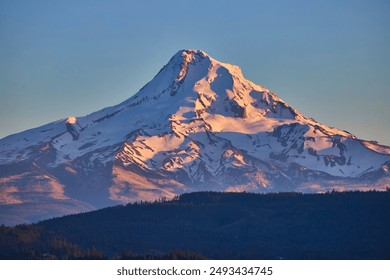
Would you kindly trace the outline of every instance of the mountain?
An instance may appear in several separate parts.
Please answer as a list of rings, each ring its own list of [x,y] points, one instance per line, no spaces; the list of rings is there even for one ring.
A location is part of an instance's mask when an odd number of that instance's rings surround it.
[[[276,192],[280,191],[321,192],[332,190],[383,190],[390,186],[390,148],[372,141],[364,141],[347,132],[321,124],[303,115],[270,91],[245,79],[239,67],[217,61],[201,50],[183,50],[175,54],[156,76],[135,95],[118,105],[106,108],[83,117],[71,117],[0,139],[0,223],[11,224],[36,221],[55,216],[88,211],[116,204],[138,201],[152,201],[162,197],[171,198],[180,193],[205,190],[222,191]]]

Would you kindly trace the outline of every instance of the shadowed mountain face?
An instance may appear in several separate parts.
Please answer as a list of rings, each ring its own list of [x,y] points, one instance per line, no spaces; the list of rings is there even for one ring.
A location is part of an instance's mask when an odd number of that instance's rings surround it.
[[[181,193],[200,190],[270,192],[284,191],[321,192],[333,189],[340,191],[377,189],[382,190],[390,186],[390,147],[358,139],[350,133],[326,126],[304,116],[267,89],[245,79],[239,67],[217,61],[201,51],[183,50],[174,55],[155,77],[135,95],[117,106],[109,107],[83,117],[72,117],[0,139],[0,223],[11,224],[34,221],[64,214],[81,212],[116,204],[143,200],[150,201],[163,197],[169,198]]]

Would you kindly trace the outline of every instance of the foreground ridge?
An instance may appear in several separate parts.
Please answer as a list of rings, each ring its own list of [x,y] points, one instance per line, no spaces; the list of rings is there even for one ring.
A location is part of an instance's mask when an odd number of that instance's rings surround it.
[[[389,259],[390,253],[388,214],[390,210],[390,192],[334,192],[322,194],[276,193],[265,194],[200,192],[182,195],[171,201],[149,203],[145,202],[107,208],[96,211],[43,221],[35,225],[19,226],[14,228],[0,227],[0,259],[186,259],[379,259]]]

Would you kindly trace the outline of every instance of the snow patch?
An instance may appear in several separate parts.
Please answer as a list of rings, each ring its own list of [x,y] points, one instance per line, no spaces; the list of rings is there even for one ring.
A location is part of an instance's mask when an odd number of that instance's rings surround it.
[[[70,124],[76,124],[77,120],[75,116],[69,116],[67,120],[67,123]]]

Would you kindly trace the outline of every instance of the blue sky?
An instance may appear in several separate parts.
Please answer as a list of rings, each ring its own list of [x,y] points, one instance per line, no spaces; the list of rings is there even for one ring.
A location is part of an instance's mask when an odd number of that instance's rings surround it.
[[[217,60],[238,65],[242,68],[245,77],[268,88],[304,114],[322,123],[348,131],[363,139],[374,140],[390,145],[390,28],[390,1],[372,0],[326,0],[224,1],[108,1],[0,0],[0,137],[45,124],[72,115],[81,116],[123,101],[135,93],[156,74],[161,67],[180,49],[202,49]]]

